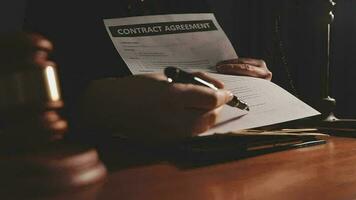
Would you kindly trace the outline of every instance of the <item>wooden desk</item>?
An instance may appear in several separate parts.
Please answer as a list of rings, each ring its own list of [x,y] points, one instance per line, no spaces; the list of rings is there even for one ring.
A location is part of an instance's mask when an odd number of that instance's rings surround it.
[[[198,200],[202,199],[206,200],[255,199],[271,199],[275,200],[296,199],[338,199],[356,199],[356,139],[331,137],[326,145],[322,145],[274,153],[226,163],[191,169],[179,169],[170,163],[160,163],[123,169],[111,172],[98,198],[107,200],[114,199],[123,199],[128,200],[135,199],[156,200],[163,199],[178,200],[182,199],[187,200],[191,199]]]

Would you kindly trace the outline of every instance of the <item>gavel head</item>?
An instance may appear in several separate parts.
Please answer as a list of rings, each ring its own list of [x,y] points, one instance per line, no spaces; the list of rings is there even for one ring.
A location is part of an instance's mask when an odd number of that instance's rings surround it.
[[[53,47],[50,41],[39,35],[33,34],[16,33],[0,36],[0,137],[0,141],[4,141],[5,145],[12,142],[15,142],[20,145],[28,145],[37,144],[61,138],[67,127],[66,121],[62,120],[57,112],[63,105],[60,92],[60,86],[58,81],[56,64],[48,59],[48,55],[52,51]]]

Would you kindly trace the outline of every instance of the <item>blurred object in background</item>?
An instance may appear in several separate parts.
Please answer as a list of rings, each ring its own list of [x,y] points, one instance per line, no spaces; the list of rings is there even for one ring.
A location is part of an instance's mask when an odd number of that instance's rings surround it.
[[[0,36],[0,179],[0,199],[94,199],[97,192],[100,188],[106,175],[106,169],[100,160],[95,149],[76,144],[70,144],[62,139],[67,130],[67,122],[60,116],[59,111],[63,106],[55,63],[49,60],[48,56],[53,48],[52,43],[40,35],[34,34],[15,33]]]
[[[81,200],[90,200],[95,198],[104,183],[106,175],[106,168],[99,159],[98,155],[95,149],[89,147],[85,147],[75,144],[71,144],[60,142],[54,142],[53,144],[44,146],[35,150],[30,151],[26,153],[12,154],[0,154],[0,199],[47,199],[66,200],[70,199]]]
[[[1,138],[0,149],[15,150],[14,147],[28,147],[46,143],[57,139],[61,139],[67,130],[67,122],[61,118],[57,111],[64,106],[61,98],[55,63],[48,60],[48,53],[53,49],[52,44],[41,36],[33,34],[29,35],[19,33],[11,35],[10,34],[0,37],[0,127],[2,140]]]
[[[0,25],[1,23],[0,29],[0,33],[20,31],[22,28],[24,17],[25,12],[26,0],[15,0],[17,1],[11,0],[1,0],[0,3]]]

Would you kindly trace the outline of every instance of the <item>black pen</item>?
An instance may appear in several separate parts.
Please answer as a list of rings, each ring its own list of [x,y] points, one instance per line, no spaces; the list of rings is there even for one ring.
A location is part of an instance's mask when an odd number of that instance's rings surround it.
[[[169,67],[165,68],[164,73],[168,79],[169,82],[183,83],[187,83],[199,85],[211,88],[211,89],[218,90],[218,89],[215,85],[195,76],[192,74],[175,67]],[[248,105],[244,102],[234,95],[232,100],[227,103],[227,105],[229,105],[233,107],[239,108],[239,109],[248,111],[250,110]]]

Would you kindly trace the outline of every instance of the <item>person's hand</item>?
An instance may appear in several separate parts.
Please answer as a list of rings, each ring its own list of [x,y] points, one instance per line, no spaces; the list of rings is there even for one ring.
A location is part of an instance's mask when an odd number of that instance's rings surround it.
[[[87,94],[84,98],[84,107],[81,117],[85,126],[90,126],[102,132],[104,130],[112,132],[125,137],[147,141],[174,140],[192,136],[207,130],[215,123],[221,106],[232,99],[232,93],[221,89],[216,91],[206,87],[189,84],[169,83],[163,74],[147,74],[121,78],[115,78],[98,80],[93,82],[89,87]],[[204,74],[199,73],[194,74],[213,83],[220,88],[224,86],[221,82],[211,78]]]
[[[217,63],[216,68],[219,73],[235,75],[242,75],[249,76],[266,79],[267,80],[271,80],[272,78],[272,72],[270,72],[266,65],[265,61],[257,59],[249,58],[238,58],[236,59],[228,60]]]

